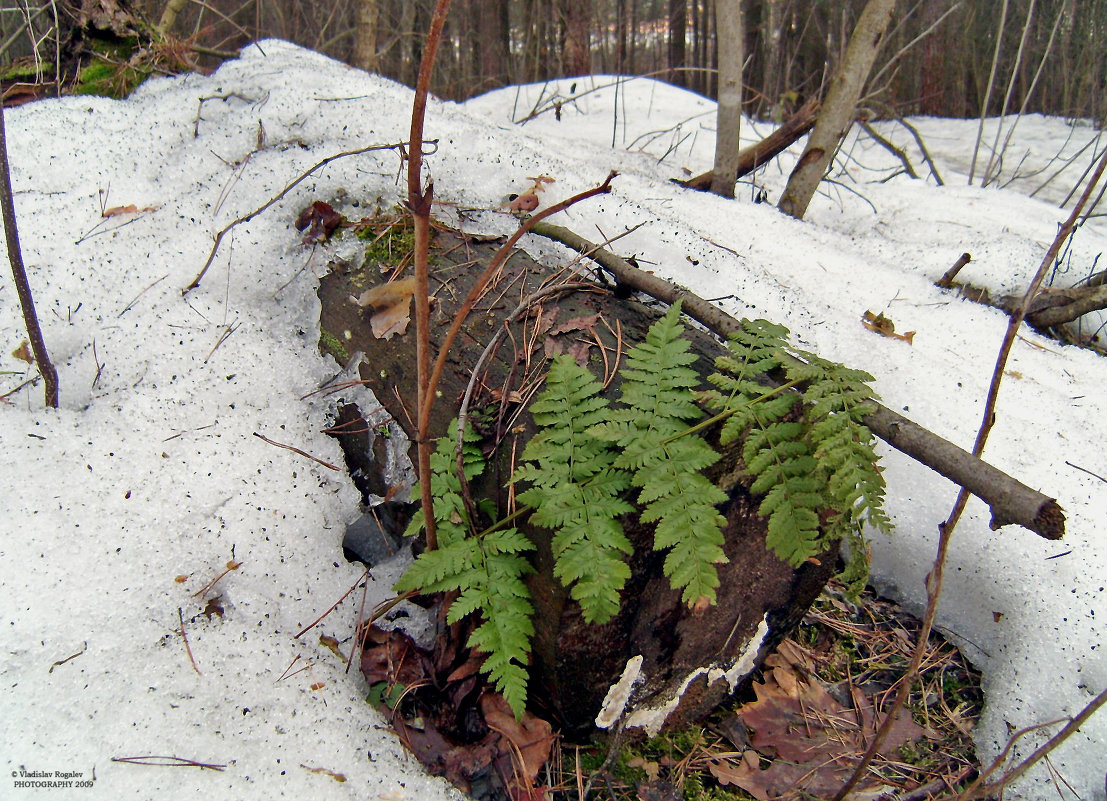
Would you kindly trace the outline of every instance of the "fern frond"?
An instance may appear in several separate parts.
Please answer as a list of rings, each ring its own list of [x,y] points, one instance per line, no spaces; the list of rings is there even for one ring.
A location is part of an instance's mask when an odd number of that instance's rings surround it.
[[[447,620],[452,623],[478,611],[484,620],[469,637],[469,646],[489,655],[481,668],[507,700],[518,718],[523,714],[526,694],[527,666],[533,630],[531,596],[521,577],[534,570],[522,554],[535,546],[515,528],[489,530],[477,536],[470,536],[472,525],[460,496],[461,484],[456,472],[457,423],[453,422],[447,435],[439,439],[431,458],[431,483],[434,515],[438,532],[439,548],[426,551],[414,560],[394,587],[397,592],[418,591],[424,593],[459,592],[448,611]],[[463,473],[470,480],[484,470],[484,459],[476,443],[479,437],[466,428],[462,441]],[[422,515],[416,515],[407,533],[417,533],[422,525]]]
[[[805,409],[805,418],[810,427],[809,438],[821,472],[826,478],[827,507],[837,512],[829,520],[829,535],[837,537],[850,537],[865,523],[886,532],[890,530],[890,521],[883,511],[886,484],[878,468],[874,436],[861,420],[875,408],[875,397],[869,385],[875,379],[866,372],[836,364],[811,353],[801,351],[797,353],[806,363],[803,369],[806,383],[805,397],[809,402]]]
[[[613,466],[616,457],[592,429],[606,418],[607,402],[599,394],[602,388],[592,375],[567,355],[560,355],[551,364],[546,386],[531,407],[540,430],[527,444],[522,455],[523,463],[513,476],[512,482],[527,481],[531,486],[518,495],[519,502],[534,508],[530,522],[556,532],[551,542],[557,576],[580,605],[586,622],[605,623],[619,611],[621,591],[630,575],[624,556],[633,551],[618,519],[633,508],[618,496],[629,484],[629,475]]]
[[[529,540],[514,529],[505,529],[468,540],[479,544],[480,561],[472,572],[479,579],[467,589],[463,590],[447,614],[447,622],[455,623],[469,613],[479,610],[484,620],[469,636],[468,645],[475,650],[488,655],[481,668],[508,702],[517,719],[521,719],[525,708],[530,644],[534,634],[533,613],[529,591],[521,577],[534,571],[529,562],[518,554],[533,547]]]
[[[640,520],[655,523],[654,550],[669,550],[664,567],[673,588],[681,590],[684,601],[692,605],[704,597],[713,603],[718,580],[716,565],[727,561],[722,549],[724,519],[714,507],[727,499],[725,494],[699,473],[720,457],[700,436],[689,433],[690,423],[702,417],[702,412],[693,401],[691,390],[699,385],[698,374],[688,366],[696,361],[680,323],[680,302],[650,327],[644,342],[629,351],[620,397],[623,407],[611,412],[609,421],[593,428],[596,435],[621,449],[614,466],[634,471],[633,484],[641,488],[637,502],[643,507]]]
[[[454,623],[475,612],[481,613],[484,622],[472,632],[468,641],[470,647],[488,655],[481,669],[508,701],[516,717],[521,717],[525,704],[528,660],[533,632],[533,607],[530,602],[530,592],[521,578],[534,570],[521,553],[533,549],[533,544],[514,528],[490,531],[481,536],[458,540],[445,547],[422,553],[411,565],[395,586],[397,592],[416,590],[426,593],[457,591],[459,595],[448,609],[447,622]]]
[[[768,518],[767,544],[783,559],[795,567],[836,540],[858,536],[862,522],[886,529],[890,522],[883,510],[884,482],[877,468],[872,434],[861,422],[875,407],[867,373],[838,365],[807,352],[790,350],[786,328],[762,321],[746,322],[729,341],[729,355],[716,361],[719,371],[708,379],[719,389],[704,396],[709,406],[730,415],[719,434],[723,444],[745,436],[742,455],[751,478],[750,493],[764,495],[758,513]],[[802,419],[796,419],[795,406],[799,397],[795,392],[778,392],[760,384],[762,372],[782,368],[790,386],[802,390]]]
[[[749,489],[752,494],[763,496],[758,513],[768,519],[766,545],[793,568],[823,549],[819,510],[824,507],[823,484],[804,421],[789,419],[800,397],[794,392],[780,392],[759,383],[765,371],[782,367],[791,361],[787,356],[786,328],[762,321],[745,321],[743,328],[728,341],[729,355],[716,361],[719,371],[708,378],[720,390],[707,399],[708,404],[730,414],[720,433],[720,441],[726,443],[745,437],[742,453],[747,472],[753,479]]]

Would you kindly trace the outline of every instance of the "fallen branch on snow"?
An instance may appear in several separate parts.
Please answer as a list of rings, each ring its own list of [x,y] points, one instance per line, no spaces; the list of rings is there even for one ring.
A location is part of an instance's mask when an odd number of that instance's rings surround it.
[[[879,404],[876,410],[863,421],[874,434],[892,446],[969,491],[989,505],[992,514],[991,527],[996,529],[1009,524],[1017,524],[1047,539],[1060,539],[1064,534],[1065,516],[1056,500],[1034,490],[945,439]],[[566,228],[540,221],[531,228],[533,233],[558,241],[590,258],[614,276],[618,284],[670,304],[680,299],[686,313],[723,338],[740,328],[740,321],[700,297],[661,278],[638,269],[617,255],[588,241]]]

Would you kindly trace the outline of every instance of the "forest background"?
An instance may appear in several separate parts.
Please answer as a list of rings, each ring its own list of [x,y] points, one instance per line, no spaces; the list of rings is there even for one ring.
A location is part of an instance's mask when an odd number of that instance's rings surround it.
[[[1107,2],[1090,0],[899,0],[888,36],[862,105],[870,117],[881,118],[920,114],[963,118],[1023,111],[1102,121],[1107,117]],[[650,75],[714,98],[716,93],[716,4],[738,0],[455,0],[431,89],[442,98],[460,100],[503,86],[588,74]],[[413,86],[434,0],[146,0],[5,0],[0,9],[0,58],[5,62],[37,55],[40,68],[55,61],[81,12],[112,14],[123,8],[137,12],[159,29],[185,41],[199,66],[212,67],[250,42],[269,37],[282,38]],[[849,36],[864,5],[864,0],[744,0],[745,38],[744,100],[746,114],[779,120],[820,91],[841,60]],[[995,74],[1008,86],[988,92]]]

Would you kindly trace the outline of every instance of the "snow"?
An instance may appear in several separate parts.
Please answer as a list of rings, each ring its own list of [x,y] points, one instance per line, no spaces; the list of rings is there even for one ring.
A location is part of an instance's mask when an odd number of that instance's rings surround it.
[[[257,433],[339,464],[338,444],[323,434],[335,400],[306,395],[338,369],[318,352],[317,282],[327,255],[310,258],[291,224],[301,207],[322,198],[354,214],[400,200],[399,157],[392,149],[336,160],[227,237],[201,287],[182,297],[221,227],[264,204],[305,169],[338,152],[405,139],[412,97],[407,89],[286,43],[265,40],[212,75],[150,80],[125,101],[77,97],[39,102],[6,112],[20,235],[48,347],[60,371],[62,408],[43,409],[41,386],[16,392],[0,410],[0,473],[8,490],[0,520],[0,591],[6,599],[0,637],[2,748],[10,771],[72,771],[96,782],[81,798],[215,797],[436,799],[460,797],[441,780],[426,777],[365,699],[364,681],[318,640],[323,633],[349,644],[360,591],[309,633],[296,637],[358,581],[361,572],[341,557],[343,526],[358,515],[357,493],[344,474],[262,441]],[[426,134],[439,143],[427,164],[442,216],[485,231],[507,231],[516,223],[496,208],[540,173],[554,177],[547,203],[596,185],[617,168],[613,192],[570,209],[556,220],[597,241],[641,225],[613,247],[740,316],[766,316],[789,327],[800,346],[872,372],[885,404],[967,448],[972,444],[1006,317],[932,285],[964,250],[974,258],[959,277],[997,293],[1022,291],[1068,211],[1057,208],[1103,142],[1089,124],[1035,116],[1019,122],[998,188],[966,185],[976,122],[914,119],[947,185],[892,175],[899,162],[865,137],[850,137],[840,174],[800,222],[780,215],[744,182],[734,202],[681,189],[667,180],[710,168],[714,106],[695,95],[643,78],[622,82],[596,75],[577,87],[601,89],[518,126],[541,92],[568,95],[568,84],[512,88],[457,104],[431,103]],[[984,671],[987,706],[975,735],[982,760],[994,758],[1014,730],[1073,714],[1107,685],[1103,629],[1107,555],[1096,540],[1107,510],[1103,460],[1105,360],[1024,329],[1011,357],[986,460],[1060,501],[1069,519],[1065,540],[1051,543],[1019,528],[988,530],[988,509],[974,499],[953,540],[939,624]],[[918,611],[937,535],[956,494],[955,486],[897,452],[882,448],[896,535],[873,542],[874,580],[880,590]],[[1103,800],[1107,717],[1100,713],[1053,755],[1052,764],[1083,798]],[[34,374],[10,353],[26,336],[10,279],[0,279],[0,393]],[[1093,218],[1076,233],[1060,285],[1086,277],[1107,242],[1103,218]],[[877,337],[859,324],[865,310],[887,313],[899,331],[915,330],[914,345]],[[233,558],[242,564],[219,581],[225,616],[207,618],[198,592]],[[169,755],[226,766],[220,771],[111,762],[111,758]],[[1055,798],[1058,791],[1041,767],[1017,784],[1012,797]],[[776,200],[796,152],[767,166],[754,181]],[[925,167],[904,128],[882,124],[925,177]],[[156,210],[101,219],[102,207],[132,204]],[[388,575],[369,586],[369,604],[389,595]],[[542,255],[562,252],[550,243],[528,237],[527,247]],[[1020,739],[1015,756],[1030,753],[1043,736]],[[744,139],[766,134],[768,125],[750,123]],[[197,673],[179,635],[181,614]],[[1063,165],[1066,169],[1033,197],[1029,195]]]

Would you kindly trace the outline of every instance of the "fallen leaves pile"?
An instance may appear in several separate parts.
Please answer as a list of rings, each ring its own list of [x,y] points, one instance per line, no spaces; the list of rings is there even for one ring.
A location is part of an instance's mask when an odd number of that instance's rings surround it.
[[[793,801],[832,798],[850,775],[880,723],[911,658],[919,623],[896,606],[866,593],[855,605],[834,589],[821,597],[797,631],[768,657],[747,698],[717,713],[706,727],[665,734],[649,742],[623,745],[608,773],[597,780],[604,790],[593,797],[679,801],[687,799],[745,799]],[[952,645],[935,633],[930,639],[919,683],[861,784],[848,797],[851,801],[952,795],[975,776],[976,766],[971,734],[982,700],[978,675]],[[589,757],[602,762],[605,754],[563,747],[550,798],[576,798],[576,788],[589,779]]]

